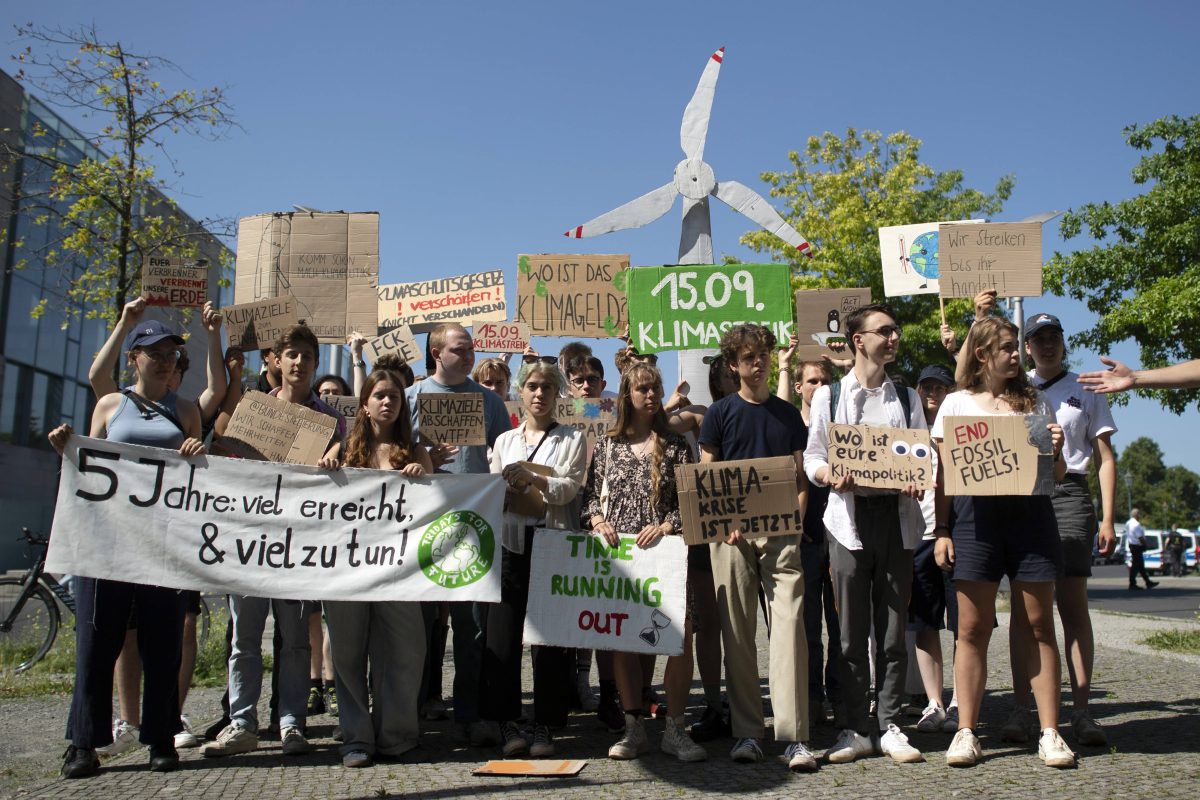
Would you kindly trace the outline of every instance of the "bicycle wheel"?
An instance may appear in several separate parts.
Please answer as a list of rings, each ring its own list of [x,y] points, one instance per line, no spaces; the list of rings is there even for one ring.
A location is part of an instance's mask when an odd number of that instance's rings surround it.
[[[42,585],[35,585],[30,593],[24,594],[22,582],[17,579],[0,579],[0,668],[11,669],[21,672],[30,668],[46,655],[55,641],[60,621],[59,610],[53,597]]]
[[[199,649],[203,649],[207,641],[210,631],[211,619],[211,615],[209,607],[202,593],[199,597],[199,613],[197,616],[197,645]]]

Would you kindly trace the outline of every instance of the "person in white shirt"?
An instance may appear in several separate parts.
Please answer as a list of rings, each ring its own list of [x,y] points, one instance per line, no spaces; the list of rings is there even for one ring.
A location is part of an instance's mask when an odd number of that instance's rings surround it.
[[[854,367],[840,382],[838,402],[831,402],[833,386],[818,388],[812,398],[809,436],[804,455],[805,472],[814,486],[832,486],[823,520],[830,537],[830,562],[840,626],[842,709],[835,708],[835,724],[843,729],[825,757],[832,763],[847,763],[874,753],[873,735],[880,734],[879,746],[883,753],[902,763],[920,762],[924,757],[898,728],[907,668],[905,628],[913,576],[913,552],[925,529],[918,499],[922,491],[910,485],[903,492],[857,487],[851,474],[831,482],[828,455],[830,422],[897,428],[927,429],[919,399],[913,390],[893,384],[884,368],[894,361],[902,333],[892,312],[885,304],[860,307],[846,318],[847,331],[856,355]],[[881,647],[876,659],[881,671],[878,682],[877,727],[869,718],[869,701],[872,685],[868,647],[872,621]]]
[[[1131,560],[1129,571],[1129,589],[1134,590],[1140,589],[1136,582],[1138,574],[1143,578],[1147,589],[1153,588],[1159,584],[1151,580],[1144,564],[1145,538],[1145,530],[1139,520],[1141,511],[1137,508],[1132,508],[1130,518],[1126,523],[1126,538]]]

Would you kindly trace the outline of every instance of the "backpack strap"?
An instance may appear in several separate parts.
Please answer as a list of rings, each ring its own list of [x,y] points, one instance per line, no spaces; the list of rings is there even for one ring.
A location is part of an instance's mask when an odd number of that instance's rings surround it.
[[[911,417],[911,397],[908,387],[902,386],[896,386],[898,397],[904,411],[905,427],[908,427]],[[830,383],[830,422],[833,423],[841,391],[841,381],[837,380]]]
[[[161,404],[147,399],[131,388],[127,388],[121,390],[135,405],[146,419],[150,419],[152,414],[156,414],[171,422],[186,436],[187,432],[178,417]]]

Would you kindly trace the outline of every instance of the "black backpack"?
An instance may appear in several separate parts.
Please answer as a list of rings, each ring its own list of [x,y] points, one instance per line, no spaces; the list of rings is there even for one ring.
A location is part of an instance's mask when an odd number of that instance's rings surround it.
[[[898,397],[903,408],[905,421],[907,426],[911,419],[911,400],[908,387],[900,386],[896,386]],[[835,380],[830,385],[830,423],[833,424],[841,389],[840,380]]]

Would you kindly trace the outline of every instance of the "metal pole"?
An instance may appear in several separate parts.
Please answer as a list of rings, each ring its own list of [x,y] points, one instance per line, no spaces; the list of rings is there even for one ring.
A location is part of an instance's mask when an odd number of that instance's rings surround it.
[[[1127,492],[1128,518],[1132,518],[1132,508],[1131,476],[1128,470],[1123,473],[1124,481],[1126,486]]]

